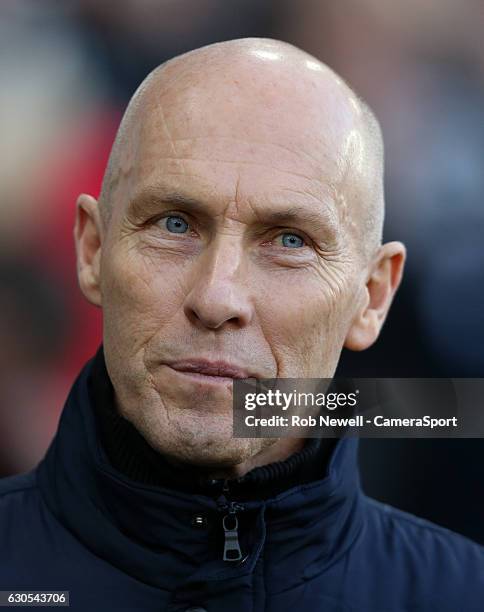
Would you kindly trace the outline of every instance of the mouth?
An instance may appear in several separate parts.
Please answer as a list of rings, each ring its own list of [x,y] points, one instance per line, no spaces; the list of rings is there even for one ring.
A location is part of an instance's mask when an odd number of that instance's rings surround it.
[[[237,365],[221,361],[212,361],[196,359],[188,359],[165,364],[177,373],[198,383],[219,384],[226,385],[232,383],[234,379],[241,379],[253,377],[255,375],[244,368]]]

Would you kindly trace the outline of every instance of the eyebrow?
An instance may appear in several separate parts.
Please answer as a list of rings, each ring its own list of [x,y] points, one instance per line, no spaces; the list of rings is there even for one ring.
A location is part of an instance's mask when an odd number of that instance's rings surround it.
[[[272,211],[264,211],[257,215],[259,219],[265,224],[276,225],[283,225],[292,223],[303,222],[309,225],[326,229],[335,223],[332,219],[332,214],[328,214],[312,211],[305,206],[293,205],[284,210]],[[323,207],[322,202],[320,207]]]
[[[198,210],[206,209],[206,205],[198,199],[174,190],[156,189],[147,188],[143,190],[132,199],[128,207],[128,212],[140,213],[153,212],[159,211],[164,205],[168,205],[179,206],[197,211]]]
[[[323,232],[326,236],[337,231],[337,223],[333,208],[321,201],[317,200],[320,210],[314,211],[306,205],[293,204],[282,210],[260,210],[255,212],[257,220],[265,226],[281,226],[293,224],[302,224],[315,230]],[[138,215],[155,214],[164,210],[167,205],[177,207],[193,212],[210,216],[207,210],[207,202],[175,190],[157,186],[156,188],[145,188],[136,195],[129,204],[128,211]]]

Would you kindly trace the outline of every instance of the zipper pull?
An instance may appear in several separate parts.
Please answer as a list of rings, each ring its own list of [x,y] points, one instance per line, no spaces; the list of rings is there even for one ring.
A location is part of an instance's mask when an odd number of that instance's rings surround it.
[[[229,513],[223,516],[223,527],[225,534],[225,538],[223,560],[226,561],[239,561],[242,557],[242,553],[239,542],[238,535],[238,520],[236,512],[239,507],[231,501],[230,506]]]

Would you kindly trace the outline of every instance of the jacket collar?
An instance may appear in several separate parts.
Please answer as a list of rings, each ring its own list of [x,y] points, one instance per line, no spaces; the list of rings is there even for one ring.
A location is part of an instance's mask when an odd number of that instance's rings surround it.
[[[277,575],[284,576],[286,588],[311,578],[322,571],[348,550],[362,529],[361,493],[357,464],[357,438],[342,438],[336,445],[328,465],[321,466],[321,479],[294,486],[269,499],[242,500],[237,506],[230,505],[230,495],[219,497],[179,491],[171,488],[142,484],[131,479],[111,466],[101,444],[99,428],[88,391],[88,381],[93,363],[92,359],[81,371],[67,398],[56,435],[37,470],[39,486],[44,500],[57,519],[95,554],[126,573],[150,585],[169,590],[198,584],[202,581],[242,577],[251,573],[263,550],[265,558],[270,560],[265,570],[267,579],[277,580]],[[236,562],[223,561],[224,537],[223,518],[232,511],[237,511],[239,540],[244,558]]]

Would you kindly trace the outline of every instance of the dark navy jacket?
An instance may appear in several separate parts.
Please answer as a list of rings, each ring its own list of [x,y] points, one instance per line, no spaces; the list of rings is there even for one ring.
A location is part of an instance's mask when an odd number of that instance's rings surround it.
[[[467,539],[438,526],[367,498],[360,489],[357,467],[357,440],[348,438],[338,441],[326,471],[322,466],[321,480],[291,488],[268,500],[248,501],[238,510],[240,543],[245,555],[240,562],[223,561],[224,534],[222,527],[223,514],[213,498],[140,484],[118,472],[109,463],[100,443],[99,433],[87,389],[90,361],[76,380],[65,405],[56,436],[39,466],[31,472],[0,480],[0,590],[66,590],[70,592],[70,609],[76,612],[146,611],[271,612],[304,611],[313,612],[484,612],[484,549]]]

